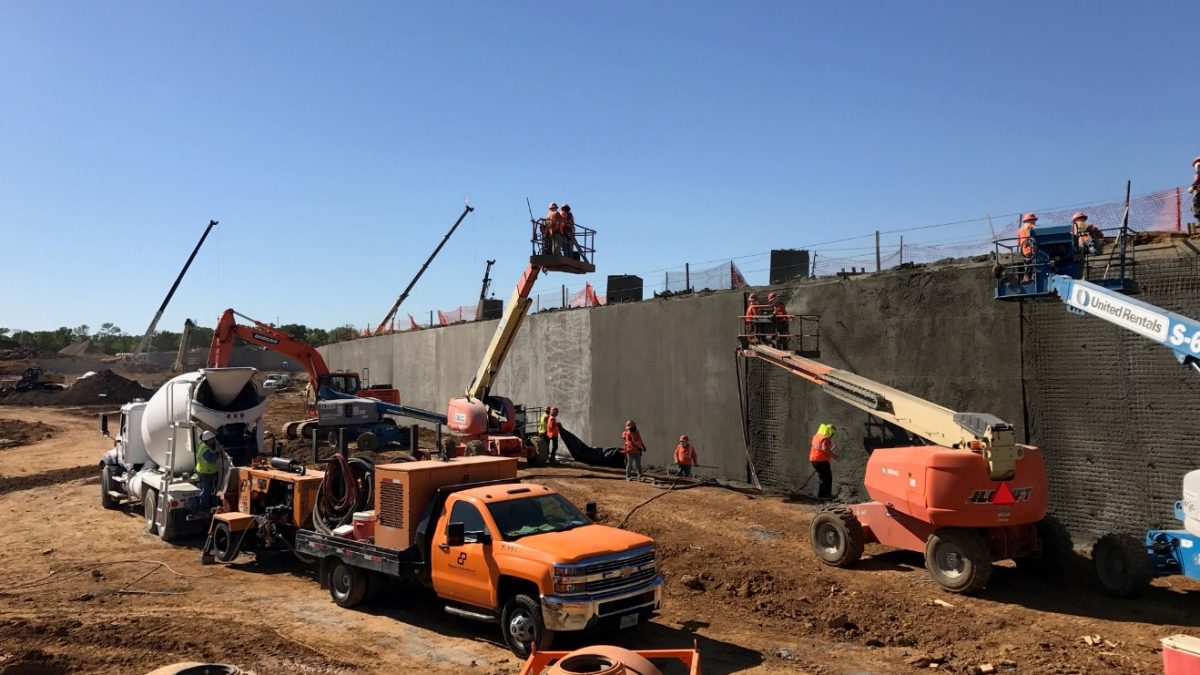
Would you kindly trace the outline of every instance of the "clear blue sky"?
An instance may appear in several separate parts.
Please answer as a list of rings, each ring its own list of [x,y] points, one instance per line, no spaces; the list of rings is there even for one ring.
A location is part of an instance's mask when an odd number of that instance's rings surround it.
[[[698,261],[816,243],[843,236],[1121,196],[1125,178],[1145,191],[1189,182],[1191,157],[1200,154],[1197,32],[1200,2],[508,3],[265,3],[57,2],[0,2],[0,226],[5,260],[0,325],[33,330],[112,321],[130,333],[141,333],[209,218],[221,220],[160,325],[177,331],[186,316],[210,325],[226,306],[261,319],[324,326],[376,323],[469,199],[476,208],[402,308],[416,313],[474,302],[486,257],[496,259],[495,295],[506,298],[528,256],[526,195],[540,212],[550,200],[571,202],[580,222],[599,229],[598,274],[646,273]],[[581,280],[556,273],[539,283],[543,293]],[[910,241],[954,239],[950,228],[913,236]]]

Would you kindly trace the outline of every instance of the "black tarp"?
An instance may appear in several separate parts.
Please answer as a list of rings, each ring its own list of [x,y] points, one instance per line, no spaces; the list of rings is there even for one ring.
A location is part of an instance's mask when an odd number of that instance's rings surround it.
[[[575,461],[594,466],[614,468],[623,468],[626,463],[621,448],[596,448],[589,446],[573,434],[560,426],[562,441]]]

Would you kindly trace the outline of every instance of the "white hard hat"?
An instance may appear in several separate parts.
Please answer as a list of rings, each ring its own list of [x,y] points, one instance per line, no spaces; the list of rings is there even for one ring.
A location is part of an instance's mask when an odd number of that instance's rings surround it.
[[[209,441],[214,439],[215,435],[213,431],[209,430],[204,430],[200,437],[202,441]]]

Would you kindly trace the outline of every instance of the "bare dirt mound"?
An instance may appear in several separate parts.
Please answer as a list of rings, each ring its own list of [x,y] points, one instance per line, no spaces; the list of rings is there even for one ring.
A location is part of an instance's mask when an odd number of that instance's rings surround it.
[[[154,392],[135,381],[123,377],[110,370],[105,370],[81,380],[77,380],[70,388],[64,391],[33,391],[10,394],[1,401],[5,404],[16,405],[82,405],[121,404],[129,402],[136,398],[148,399]]]
[[[98,463],[81,466],[50,470],[42,473],[29,475],[0,477],[0,496],[15,491],[24,490],[94,477],[99,474],[99,467]]]
[[[22,446],[50,438],[58,431],[55,427],[36,421],[32,422],[21,420],[12,420],[0,419],[0,449]]]

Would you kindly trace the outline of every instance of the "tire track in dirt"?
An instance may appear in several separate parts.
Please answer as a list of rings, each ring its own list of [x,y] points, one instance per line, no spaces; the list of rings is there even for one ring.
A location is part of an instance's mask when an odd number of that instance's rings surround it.
[[[98,463],[53,470],[35,474],[18,476],[0,476],[0,496],[11,492],[30,489],[85,479],[98,475],[99,471]]]

